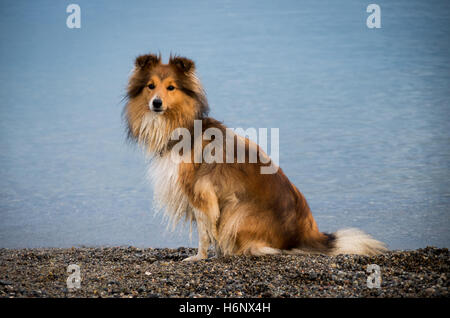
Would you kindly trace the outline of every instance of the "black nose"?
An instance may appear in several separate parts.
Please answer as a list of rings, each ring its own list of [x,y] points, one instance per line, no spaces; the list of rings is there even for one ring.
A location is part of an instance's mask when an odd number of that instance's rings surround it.
[[[156,109],[158,109],[162,107],[162,100],[158,98],[156,99],[154,99],[153,102],[153,107]]]

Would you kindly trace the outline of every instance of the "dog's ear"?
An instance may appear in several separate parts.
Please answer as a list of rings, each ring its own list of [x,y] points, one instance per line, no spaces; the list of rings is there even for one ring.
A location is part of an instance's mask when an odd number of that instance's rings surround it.
[[[195,69],[195,63],[191,60],[187,58],[183,57],[179,57],[177,56],[173,57],[171,56],[169,61],[169,65],[173,65],[175,68],[183,73],[189,73],[194,71]]]
[[[136,68],[141,69],[150,68],[160,63],[161,59],[161,56],[157,56],[153,54],[149,54],[145,55],[142,55],[136,58],[135,63]]]

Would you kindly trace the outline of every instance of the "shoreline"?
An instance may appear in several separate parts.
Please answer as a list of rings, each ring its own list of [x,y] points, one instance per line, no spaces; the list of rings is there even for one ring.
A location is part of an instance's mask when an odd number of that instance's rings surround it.
[[[111,247],[99,247],[83,248],[48,248],[14,249],[0,248],[0,297],[121,297],[125,298],[138,297],[239,297],[250,298],[297,297],[423,297],[428,298],[449,297],[450,254],[447,248],[428,247],[415,250],[399,251],[392,251],[376,256],[341,255],[333,256],[301,254],[303,255],[237,256],[213,258],[192,263],[180,262],[184,258],[196,253],[196,249],[180,247],[176,249],[159,248]],[[74,263],[80,267],[81,289],[69,289],[67,283],[68,276],[67,267]],[[376,280],[371,280],[373,288],[369,288],[367,266],[374,263],[380,267],[380,287],[376,288]]]

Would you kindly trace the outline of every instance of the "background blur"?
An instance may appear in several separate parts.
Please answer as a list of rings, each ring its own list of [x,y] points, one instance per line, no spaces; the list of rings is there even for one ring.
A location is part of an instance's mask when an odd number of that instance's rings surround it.
[[[11,1],[0,1],[0,247],[49,247],[134,245],[140,247],[196,246],[196,233],[189,239],[187,227],[173,233],[167,232],[162,216],[152,213],[152,191],[145,179],[146,160],[139,149],[126,143],[121,114],[127,80],[136,56],[148,52],[161,53],[166,63],[171,52],[193,58],[197,64],[199,76],[206,88],[213,116],[230,127],[278,127],[280,131],[280,166],[307,198],[320,229],[329,232],[345,227],[358,227],[387,243],[393,249],[409,249],[429,246],[450,247],[450,20],[450,1],[374,0],[381,8],[381,29],[369,29],[366,25],[368,1],[255,1]],[[72,2],[81,6],[81,29],[68,29],[66,8]]]

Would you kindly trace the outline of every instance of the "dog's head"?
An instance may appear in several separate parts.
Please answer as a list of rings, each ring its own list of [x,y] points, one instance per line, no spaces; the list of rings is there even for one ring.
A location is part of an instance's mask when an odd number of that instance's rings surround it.
[[[191,60],[183,57],[171,56],[168,64],[161,64],[161,56],[157,56],[152,54],[138,56],[135,61],[135,66],[132,74],[130,78],[127,92],[128,100],[124,113],[128,124],[129,136],[134,139],[138,139],[143,124],[151,118],[155,119],[159,122],[163,122],[173,129],[180,127],[190,127],[195,119],[200,119],[206,116],[209,109],[204,91],[195,73],[195,63]]]

